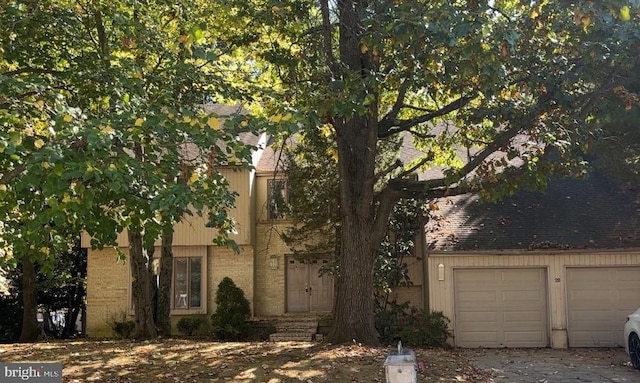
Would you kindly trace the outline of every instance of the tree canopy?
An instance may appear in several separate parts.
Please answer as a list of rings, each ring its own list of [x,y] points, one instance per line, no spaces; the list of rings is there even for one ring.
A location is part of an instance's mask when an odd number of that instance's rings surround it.
[[[232,218],[226,213],[236,198],[216,166],[249,166],[250,148],[236,138],[241,116],[219,116],[203,108],[204,104],[228,100],[238,101],[248,97],[246,80],[233,36],[235,18],[225,16],[220,4],[206,2],[86,1],[49,0],[40,2],[12,1],[3,5],[0,15],[0,28],[7,32],[0,37],[0,206],[3,262],[15,263],[17,259],[28,257],[46,266],[50,256],[67,253],[74,235],[84,230],[90,235],[93,247],[117,246],[116,235],[123,230],[138,234],[141,265],[149,262],[149,255],[143,252],[159,238],[164,227],[173,225],[188,213],[207,214],[209,224],[219,229],[218,243],[227,243],[227,235],[234,230]],[[134,281],[143,280],[141,268],[133,269]]]
[[[583,144],[592,131],[591,123],[603,110],[597,107],[604,98],[614,104],[624,103],[623,93],[631,91],[628,77],[638,66],[638,2],[617,0],[598,2],[444,1],[321,1],[265,2],[249,8],[243,0],[231,2],[267,36],[262,57],[271,63],[275,91],[280,91],[272,106],[297,115],[304,131],[329,130],[335,139],[339,183],[341,275],[339,279],[334,331],[330,334],[331,341],[377,342],[371,315],[375,252],[385,234],[391,209],[400,198],[435,198],[472,191],[492,199],[515,191],[520,187],[543,188],[552,174],[572,175],[583,174],[586,163]],[[422,155],[381,170],[375,168],[379,152],[375,142],[408,131]],[[414,170],[440,168],[440,175],[416,182],[410,175]]]

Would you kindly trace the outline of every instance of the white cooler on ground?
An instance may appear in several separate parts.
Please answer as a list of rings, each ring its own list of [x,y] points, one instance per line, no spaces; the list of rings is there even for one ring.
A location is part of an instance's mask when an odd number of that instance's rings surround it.
[[[400,352],[395,352],[387,356],[384,364],[386,380],[387,383],[417,383],[417,363],[415,351],[408,349],[400,349]]]

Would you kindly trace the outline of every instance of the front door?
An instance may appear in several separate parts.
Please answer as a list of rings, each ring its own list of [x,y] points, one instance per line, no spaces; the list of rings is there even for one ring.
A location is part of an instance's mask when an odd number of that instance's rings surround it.
[[[299,260],[292,257],[287,257],[287,274],[286,278],[287,290],[287,312],[294,313],[319,312],[330,312],[332,308],[333,298],[333,278],[327,274],[320,275],[320,271],[323,266],[327,266],[329,261],[325,259],[303,260]]]

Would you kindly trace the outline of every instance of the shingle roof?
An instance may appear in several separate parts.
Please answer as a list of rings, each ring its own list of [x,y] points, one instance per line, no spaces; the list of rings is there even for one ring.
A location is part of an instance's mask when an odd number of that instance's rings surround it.
[[[442,251],[465,250],[530,250],[550,248],[555,249],[598,248],[604,249],[640,247],[640,201],[637,192],[624,187],[600,174],[594,174],[586,180],[570,179],[553,179],[545,192],[521,191],[496,203],[483,202],[475,195],[465,195],[442,199],[438,203],[439,209],[427,225],[427,242],[430,249]]]

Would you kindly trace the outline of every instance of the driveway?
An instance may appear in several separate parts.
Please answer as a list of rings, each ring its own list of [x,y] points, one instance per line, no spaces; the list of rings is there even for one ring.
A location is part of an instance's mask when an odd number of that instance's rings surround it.
[[[571,349],[567,350],[549,349],[470,349],[465,355],[474,362],[478,368],[492,370],[495,376],[493,380],[497,383],[571,383],[585,382],[604,383],[623,383],[640,382],[640,371],[636,371],[629,365],[628,358],[623,349],[618,348],[610,349]]]

